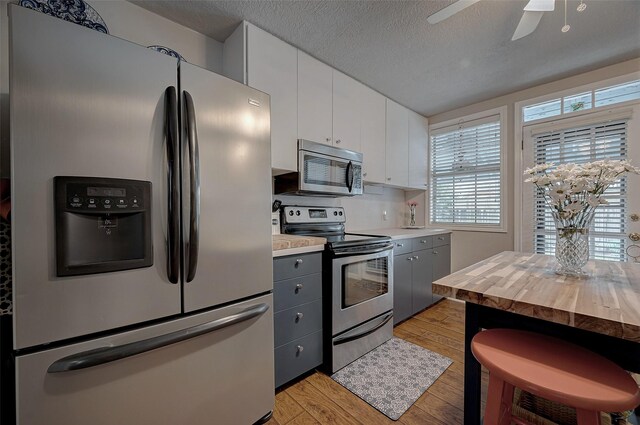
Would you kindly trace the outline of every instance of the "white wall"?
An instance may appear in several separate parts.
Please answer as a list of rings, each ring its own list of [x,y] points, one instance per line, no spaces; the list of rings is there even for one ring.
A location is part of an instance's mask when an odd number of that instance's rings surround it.
[[[456,271],[490,256],[506,250],[513,250],[514,244],[514,207],[515,203],[514,194],[515,181],[514,170],[516,148],[520,149],[521,138],[514,136],[514,110],[516,102],[533,98],[631,73],[640,70],[640,58],[638,58],[571,77],[517,92],[429,117],[429,121],[431,125],[479,112],[506,105],[508,109],[507,124],[507,202],[507,233],[499,233],[455,231],[452,236],[452,271]]]
[[[123,0],[88,0],[89,4],[98,12],[105,22],[111,35],[125,39],[144,46],[155,45],[161,45],[172,49],[178,52],[189,62],[207,69],[220,73],[222,68],[222,51],[223,45],[219,42],[169,20]],[[6,178],[10,177],[9,162],[9,132],[8,125],[9,113],[8,109],[9,103],[8,99],[9,87],[8,38],[9,38],[7,8],[8,0],[0,0],[0,177]]]

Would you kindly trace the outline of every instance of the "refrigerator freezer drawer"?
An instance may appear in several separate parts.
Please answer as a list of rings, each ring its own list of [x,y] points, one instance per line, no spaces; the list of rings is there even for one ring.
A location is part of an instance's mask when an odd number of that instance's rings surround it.
[[[142,425],[175,424],[193,425],[202,424],[252,424],[274,408],[274,368],[272,295],[267,295],[193,316],[96,340],[16,357],[17,416],[19,425],[97,425],[130,424]],[[101,364],[98,348],[115,352],[128,351],[134,355]],[[158,348],[137,354],[134,348],[161,341]],[[94,362],[57,362],[62,359],[81,359],[83,353]],[[165,344],[168,335],[178,336],[178,342]],[[199,336],[190,337],[191,329],[204,330]],[[54,364],[70,366],[67,371],[51,372],[47,370],[64,370],[66,367],[50,367]],[[247,321],[243,312],[253,313]]]

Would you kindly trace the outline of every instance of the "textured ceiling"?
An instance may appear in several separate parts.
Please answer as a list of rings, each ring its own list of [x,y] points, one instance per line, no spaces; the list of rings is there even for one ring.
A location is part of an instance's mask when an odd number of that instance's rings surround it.
[[[556,11],[545,13],[535,33],[516,41],[510,41],[527,0],[484,0],[436,25],[427,24],[427,17],[453,1],[381,1],[377,0],[343,1],[270,1],[193,1],[129,0],[142,7],[222,42],[243,19],[249,21],[421,114],[428,116],[582,72],[640,56],[640,0],[584,0],[588,7],[580,15],[576,10],[578,1],[568,0],[568,21],[572,30],[563,34],[560,30],[564,23],[564,2],[556,0]]]

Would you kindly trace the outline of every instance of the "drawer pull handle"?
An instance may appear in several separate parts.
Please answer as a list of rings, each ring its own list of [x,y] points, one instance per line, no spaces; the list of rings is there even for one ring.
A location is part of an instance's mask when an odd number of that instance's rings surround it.
[[[303,352],[304,351],[304,347],[301,345],[297,345],[296,350],[297,350],[297,354],[299,354]]]
[[[417,260],[420,258],[417,256],[412,257],[416,260]]]
[[[296,283],[295,291],[296,293],[300,291],[303,287],[303,284],[302,283],[298,283],[297,285]]]
[[[413,261],[414,258],[410,256],[410,257],[407,258],[408,261]]]
[[[438,251],[434,250],[433,253],[434,255],[438,255]]]
[[[303,264],[303,259],[299,258],[297,259],[296,260],[294,268],[295,267],[299,267],[299,265]]]
[[[297,313],[296,314],[296,322],[299,322],[304,316],[304,314],[300,312],[299,312]]]
[[[427,240],[422,240],[420,241],[422,244],[426,244],[427,242]]]
[[[402,247],[405,245],[402,243],[397,243],[397,245],[396,243],[397,247]]]
[[[437,240],[444,241],[444,237],[440,237],[442,236],[436,238],[439,239]]]

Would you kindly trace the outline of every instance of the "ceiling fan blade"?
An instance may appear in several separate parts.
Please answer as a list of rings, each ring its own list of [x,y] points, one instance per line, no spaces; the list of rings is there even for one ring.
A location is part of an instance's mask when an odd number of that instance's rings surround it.
[[[513,35],[512,40],[513,41],[517,40],[530,34],[535,30],[539,23],[544,13],[545,12],[539,11],[525,11]]]
[[[555,0],[530,0],[524,8],[525,11],[531,11],[540,12],[549,11],[553,11],[555,7]]]
[[[427,22],[431,24],[435,24],[440,22],[450,17],[468,7],[476,3],[481,0],[459,0],[439,11],[431,15],[427,18]]]

